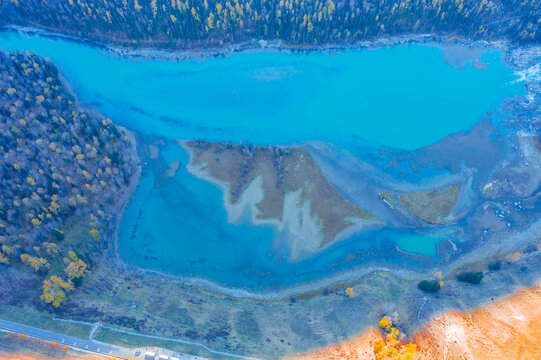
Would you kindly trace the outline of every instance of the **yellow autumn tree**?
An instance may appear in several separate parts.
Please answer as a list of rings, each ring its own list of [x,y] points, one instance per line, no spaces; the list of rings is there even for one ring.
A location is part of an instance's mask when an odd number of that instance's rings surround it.
[[[61,277],[53,275],[47,280],[43,281],[43,294],[39,297],[46,303],[50,303],[56,308],[57,308],[66,301],[66,292],[73,291],[73,285],[70,280],[64,281]]]
[[[69,252],[68,250],[68,255],[73,261],[77,261],[78,259],[78,258],[75,252],[70,250]]]
[[[397,328],[393,327],[391,319],[387,317],[382,317],[377,325],[384,331],[385,335],[384,339],[375,342],[373,346],[374,356],[379,360],[414,360],[417,352],[417,346],[412,343],[405,343],[398,339],[400,332]]]
[[[89,232],[95,240],[99,240],[101,236],[98,230],[93,228]]]
[[[11,255],[13,254],[15,249],[18,246],[11,246],[11,247],[4,244],[1,248],[2,248],[2,252],[7,255]]]
[[[4,254],[0,252],[0,262],[1,264],[5,264],[5,265],[9,264],[9,260]]]
[[[387,331],[390,331],[392,324],[392,320],[386,316],[381,318],[378,324],[379,327]]]
[[[46,259],[40,257],[36,257],[30,256],[27,254],[21,254],[20,257],[21,261],[26,264],[30,266],[37,272],[43,269],[49,268],[49,264]]]
[[[82,260],[78,259],[78,260],[72,262],[66,267],[65,271],[69,278],[70,279],[79,278],[83,276],[88,270],[87,269],[87,264],[82,261]]]

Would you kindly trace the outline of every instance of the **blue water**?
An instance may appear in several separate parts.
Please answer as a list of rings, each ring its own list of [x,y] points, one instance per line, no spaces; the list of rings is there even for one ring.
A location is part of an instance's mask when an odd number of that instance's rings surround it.
[[[172,140],[201,138],[216,141],[263,144],[291,144],[317,140],[333,143],[339,148],[360,140],[396,148],[413,149],[436,142],[448,134],[468,129],[488,111],[496,110],[504,99],[523,92],[523,85],[516,83],[512,70],[501,63],[499,51],[488,51],[480,59],[489,65],[485,71],[476,69],[470,64],[459,70],[445,63],[442,50],[434,46],[409,45],[373,50],[352,50],[331,55],[319,53],[305,55],[271,51],[252,52],[201,61],[137,61],[109,55],[99,49],[63,40],[54,40],[4,31],[0,36],[0,48],[9,51],[23,49],[51,58],[72,85],[80,100],[97,108],[116,122],[142,134],[161,136]],[[120,255],[127,261],[143,266],[187,276],[203,277],[225,285],[252,288],[277,288],[329,275],[368,261],[367,252],[386,242],[395,241],[403,250],[435,257],[437,236],[387,230],[359,235],[336,244],[324,252],[292,264],[284,251],[273,247],[276,232],[270,227],[255,227],[246,222],[234,225],[228,223],[219,188],[186,173],[187,155],[178,147],[170,145],[162,155],[167,162],[178,160],[182,164],[176,176],[160,186],[155,186],[156,174],[151,165],[145,167],[141,181],[122,221],[119,242]]]
[[[436,256],[436,244],[443,239],[430,236],[417,234],[413,234],[404,234],[401,236],[396,238],[395,240],[400,249],[407,252],[426,255],[431,256]]]
[[[409,45],[370,51],[347,51],[332,55],[319,54],[303,55],[268,51],[240,54],[198,62],[134,61],[109,56],[100,50],[76,43],[4,32],[0,37],[0,49],[29,49],[52,58],[72,84],[82,101],[91,103],[121,124],[142,132],[162,135],[173,139],[202,138],[213,140],[267,144],[287,144],[315,140],[342,143],[356,137],[393,147],[411,149],[434,143],[448,134],[467,129],[488,111],[496,109],[503,99],[523,90],[520,84],[509,84],[516,78],[511,70],[501,63],[499,51],[488,51],[480,60],[490,64],[484,72],[470,65],[458,70],[443,62],[443,50],[431,46]]]

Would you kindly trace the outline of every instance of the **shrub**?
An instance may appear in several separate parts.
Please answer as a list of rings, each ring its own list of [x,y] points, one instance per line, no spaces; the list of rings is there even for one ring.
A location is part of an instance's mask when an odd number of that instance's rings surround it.
[[[472,284],[479,284],[483,278],[483,273],[481,272],[462,272],[458,274],[457,275],[457,280],[462,282],[466,282]]]
[[[502,260],[499,260],[492,262],[488,264],[488,269],[491,271],[497,271],[501,269],[502,262],[500,261]]]
[[[329,294],[329,290],[328,288],[324,288],[322,291],[322,293],[325,297],[326,296]]]
[[[418,283],[418,288],[423,291],[428,292],[436,293],[437,292],[441,289],[441,286],[438,280],[424,280]]]

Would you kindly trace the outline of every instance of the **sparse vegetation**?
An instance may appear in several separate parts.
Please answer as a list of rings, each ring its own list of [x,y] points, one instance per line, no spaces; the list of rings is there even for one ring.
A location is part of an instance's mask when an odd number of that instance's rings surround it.
[[[446,218],[451,214],[460,194],[460,187],[455,185],[445,187],[431,190],[424,190],[407,193],[403,193],[398,196],[399,201],[406,209],[427,222],[439,224],[444,224],[447,222]]]

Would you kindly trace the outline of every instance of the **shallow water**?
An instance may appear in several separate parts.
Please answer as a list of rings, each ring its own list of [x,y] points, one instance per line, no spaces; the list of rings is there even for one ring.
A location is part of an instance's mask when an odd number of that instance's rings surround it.
[[[369,261],[376,264],[377,258],[372,255],[382,244],[401,239],[414,239],[416,245],[405,244],[408,250],[435,257],[435,238],[428,235],[420,236],[409,232],[390,230],[374,231],[352,237],[331,247],[324,252],[294,263],[288,261],[288,251],[274,248],[273,243],[277,233],[269,226],[249,226],[249,213],[241,224],[228,225],[221,190],[216,186],[193,176],[182,165],[173,179],[164,179],[163,173],[155,172],[152,166],[146,166],[132,202],[128,207],[121,224],[119,250],[124,259],[146,267],[190,277],[206,278],[225,286],[267,290],[275,289],[325,277]],[[162,155],[168,162],[176,161],[186,164],[187,155],[181,148],[173,144],[163,151]],[[160,186],[154,186],[158,173],[163,177],[158,180]]]
[[[108,55],[101,50],[76,43],[4,32],[0,34],[0,48],[7,50],[26,49],[51,58],[68,80],[81,100],[95,107],[118,123],[142,134],[161,136],[174,140],[199,138],[215,141],[264,144],[291,144],[317,140],[343,147],[360,139],[394,148],[413,149],[436,142],[448,134],[468,129],[488,111],[496,110],[504,98],[523,92],[522,84],[514,82],[513,71],[501,63],[499,51],[488,51],[479,59],[488,65],[486,70],[478,70],[469,63],[458,69],[446,63],[442,49],[432,46],[410,45],[374,50],[350,50],[331,55],[319,53],[304,55],[273,51],[259,51],[200,61],[136,61]],[[234,225],[227,223],[221,190],[216,186],[191,176],[186,170],[187,155],[180,147],[170,146],[162,155],[167,162],[180,160],[181,166],[176,176],[162,186],[155,186],[156,174],[151,166],[145,167],[141,181],[122,221],[119,248],[124,259],[135,264],[186,276],[202,277],[224,285],[251,288],[277,288],[315,279],[359,265],[371,259],[363,254],[385,242],[396,242],[403,250],[435,257],[439,236],[409,232],[386,230],[359,235],[332,246],[324,252],[296,263],[289,263],[283,249],[273,249],[273,240],[278,234],[270,227],[255,227],[245,223]]]

